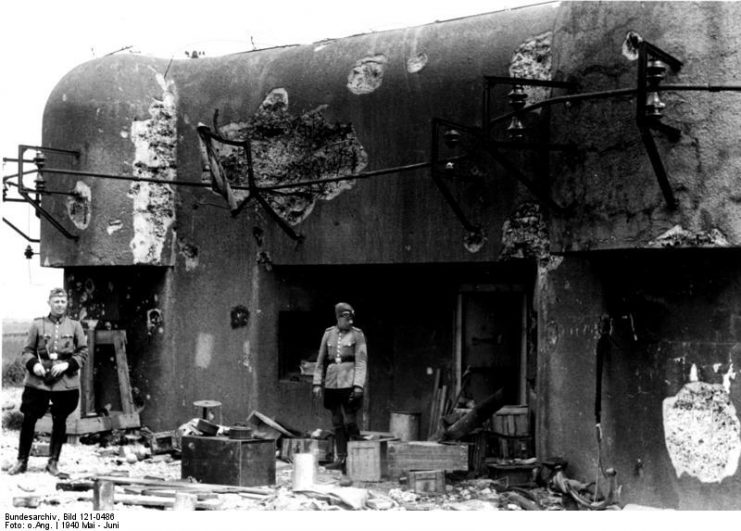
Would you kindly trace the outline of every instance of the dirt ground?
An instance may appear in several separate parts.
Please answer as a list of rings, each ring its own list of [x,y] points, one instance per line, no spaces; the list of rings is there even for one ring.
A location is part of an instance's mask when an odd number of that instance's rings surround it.
[[[445,494],[436,495],[418,494],[396,481],[376,483],[354,483],[337,471],[330,471],[320,466],[315,481],[317,493],[292,492],[293,468],[291,464],[278,459],[276,463],[276,484],[268,488],[268,495],[253,497],[237,493],[218,494],[219,510],[306,510],[310,511],[359,509],[368,510],[441,510],[474,511],[522,510],[514,494],[498,489],[496,483],[488,479],[479,479],[456,481],[449,478]],[[141,460],[127,459],[127,444],[108,444],[104,442],[95,444],[65,444],[59,463],[59,469],[69,474],[71,480],[93,479],[97,476],[115,476],[169,480],[181,480],[181,460],[170,455],[140,456]],[[88,511],[92,509],[91,491],[77,492],[56,490],[60,479],[49,475],[44,469],[48,458],[32,456],[29,461],[29,470],[24,474],[9,477],[5,471],[15,462],[19,432],[15,429],[4,429],[0,437],[0,463],[3,479],[0,485],[0,507],[13,508],[18,498],[38,497],[40,510]],[[560,497],[543,488],[533,492],[544,510],[561,510],[565,507]],[[19,406],[21,389],[3,388],[3,416],[7,415]],[[116,510],[143,510],[141,506],[116,503]],[[116,493],[123,493],[122,486],[116,486]]]

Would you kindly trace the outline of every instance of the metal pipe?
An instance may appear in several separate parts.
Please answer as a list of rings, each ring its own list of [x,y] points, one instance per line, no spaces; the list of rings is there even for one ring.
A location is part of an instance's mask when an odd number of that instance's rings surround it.
[[[25,191],[19,190],[19,194],[24,198],[26,202],[30,204],[39,215],[43,217],[53,226],[66,237],[75,241],[79,239],[79,236],[72,234],[65,228],[45,210],[32,199]]]
[[[559,96],[547,99],[524,107],[520,112],[523,113],[535,110],[539,108],[560,103],[574,102],[591,99],[605,99],[613,97],[619,97],[632,96],[638,93],[638,88],[625,88],[605,91],[598,91],[594,92]],[[712,92],[731,91],[736,92],[741,91],[741,85],[663,85],[659,88],[662,92],[669,91],[707,91]],[[505,121],[509,119],[516,114],[514,111],[496,117],[490,120],[489,125],[491,125]]]
[[[265,186],[255,186],[255,190],[275,190],[320,184],[349,180],[362,179],[393,173],[429,167],[431,162],[422,162],[387,168],[340,177],[313,180]],[[58,174],[79,176],[138,182],[147,182],[159,184],[169,184],[179,186],[201,187],[206,188],[211,187],[211,183],[165,180],[104,173],[52,168],[45,168],[44,174]],[[252,190],[251,186],[230,185],[233,190]]]
[[[32,238],[27,235],[12,223],[4,217],[3,216],[2,220],[15,231],[28,241],[32,243],[40,243],[40,239]]]
[[[3,178],[3,182],[11,185],[18,186],[18,184],[16,183],[10,183],[8,182],[10,179],[17,178],[19,174],[10,174],[12,175],[4,176]],[[39,170],[34,169],[32,170],[28,170],[23,172],[25,176],[26,175],[34,173],[35,173]]]

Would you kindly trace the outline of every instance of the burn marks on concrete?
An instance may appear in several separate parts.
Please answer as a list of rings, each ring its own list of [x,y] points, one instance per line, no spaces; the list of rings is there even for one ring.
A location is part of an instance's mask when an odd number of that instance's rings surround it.
[[[166,81],[161,74],[156,74],[158,83],[162,90],[162,99],[155,99],[149,107],[150,119],[133,122],[131,128],[131,139],[135,146],[134,175],[150,179],[175,180],[176,176],[177,121],[176,112],[177,99],[172,81]],[[145,182],[133,182],[128,193],[133,202],[133,222],[134,236],[130,243],[134,264],[160,264],[165,241],[175,217],[174,202],[174,192],[170,185]]]
[[[387,57],[382,54],[366,57],[357,61],[348,76],[347,87],[353,94],[360,95],[368,94],[373,92],[381,86],[388,61]]]
[[[741,425],[729,394],[723,385],[696,381],[687,383],[674,397],[665,398],[663,405],[663,420],[666,447],[678,477],[685,473],[706,483],[718,482],[735,474],[741,454]]]
[[[66,202],[67,212],[70,219],[77,228],[84,231],[88,226],[90,222],[92,209],[91,206],[91,189],[85,182],[77,181],[72,195],[68,197]]]
[[[243,305],[235,305],[231,310],[230,314],[231,328],[233,329],[242,328],[247,326],[250,312],[249,312],[248,308]]]
[[[323,114],[325,105],[299,115],[290,113],[288,109],[288,93],[283,89],[275,89],[268,96],[254,115],[245,122],[227,124],[219,128],[219,133],[226,138],[235,139],[251,138],[253,165],[257,186],[262,187],[350,176],[363,170],[367,164],[367,154],[358,140],[351,124],[327,121]],[[317,200],[331,200],[344,191],[352,188],[355,181],[349,180],[316,184],[267,192],[263,192],[264,197],[275,211],[290,224],[297,224],[309,216]],[[246,185],[248,181],[246,161],[240,149],[220,143],[217,156],[231,185]]]

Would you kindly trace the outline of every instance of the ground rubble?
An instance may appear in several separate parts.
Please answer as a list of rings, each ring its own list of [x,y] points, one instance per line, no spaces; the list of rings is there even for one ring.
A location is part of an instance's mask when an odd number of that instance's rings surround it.
[[[68,473],[70,478],[62,479],[51,476],[45,472],[46,457],[30,457],[28,473],[7,478],[3,483],[0,504],[6,507],[48,508],[69,511],[92,510],[92,483],[96,478],[113,479],[116,484],[114,496],[116,510],[165,509],[171,507],[175,489],[185,488],[198,494],[198,509],[277,511],[331,511],[354,510],[398,511],[427,511],[432,510],[475,511],[562,510],[571,508],[564,496],[547,488],[509,488],[500,481],[484,478],[470,479],[463,475],[448,475],[444,494],[416,493],[401,481],[367,482],[352,482],[341,472],[318,467],[314,489],[297,492],[292,489],[293,464],[280,460],[276,460],[276,485],[241,489],[237,487],[189,484],[181,479],[181,461],[170,454],[153,456],[140,445],[122,437],[119,444],[65,444],[59,468]],[[4,471],[14,463],[18,431],[5,430],[0,445],[0,462]]]

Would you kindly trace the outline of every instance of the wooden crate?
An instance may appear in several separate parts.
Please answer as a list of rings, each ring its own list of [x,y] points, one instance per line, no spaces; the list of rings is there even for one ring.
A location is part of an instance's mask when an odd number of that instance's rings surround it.
[[[521,437],[514,437],[499,435],[494,435],[493,454],[497,457],[503,459],[527,459],[533,456],[533,442],[532,437],[527,436]]]
[[[297,453],[312,453],[315,457],[317,463],[332,461],[333,457],[333,439],[292,438],[283,438],[281,446],[281,457],[290,462],[293,460],[293,455]]]
[[[166,431],[162,432],[158,432],[152,433],[151,438],[149,441],[151,449],[153,455],[163,454],[171,452],[175,449],[175,440],[173,431]]]
[[[535,486],[535,479],[534,475],[538,465],[536,464],[507,464],[493,463],[489,462],[487,465],[489,473],[489,478],[501,481],[507,487],[517,486],[522,487],[530,487]]]
[[[512,405],[503,407],[492,416],[493,431],[499,435],[514,436],[525,436],[529,435],[529,416],[528,407],[523,405]]]
[[[388,440],[374,440],[372,441],[348,441],[348,452],[346,466],[347,474],[352,480],[376,482],[388,478]]]
[[[417,471],[409,471],[408,476],[408,484],[411,490],[418,493],[424,493],[445,494],[445,472],[442,470],[421,470]]]
[[[231,439],[221,436],[202,437],[198,436],[182,436],[181,477],[185,479],[191,477],[200,482],[216,484],[247,486],[275,485],[275,441],[271,439]]]
[[[391,440],[388,444],[388,465],[390,478],[397,479],[413,470],[441,470],[449,472],[458,470],[467,471],[469,467],[469,443],[463,443],[443,444],[434,442],[422,441],[412,441],[404,442]]]

